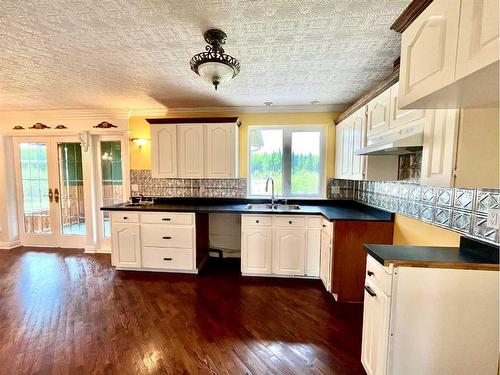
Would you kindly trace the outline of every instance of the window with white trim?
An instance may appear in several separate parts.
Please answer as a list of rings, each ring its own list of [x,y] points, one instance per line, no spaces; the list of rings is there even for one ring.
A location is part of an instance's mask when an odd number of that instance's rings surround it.
[[[324,197],[325,191],[325,135],[325,126],[308,126],[304,127],[282,126],[278,127],[249,127],[248,136],[248,196],[269,196],[270,192],[265,191],[266,178],[273,178],[275,185],[275,195],[282,197],[293,197],[316,198]]]

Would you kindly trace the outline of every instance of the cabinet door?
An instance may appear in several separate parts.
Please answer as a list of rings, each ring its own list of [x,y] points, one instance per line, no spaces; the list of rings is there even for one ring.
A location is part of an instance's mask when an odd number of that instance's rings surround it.
[[[390,87],[367,104],[367,136],[369,137],[382,132],[389,128],[389,118],[390,96]]]
[[[241,267],[242,273],[251,274],[271,274],[272,248],[272,228],[250,227],[243,227],[241,241]]]
[[[366,283],[364,298],[362,340],[362,350],[361,361],[368,375],[385,375],[386,373],[388,350],[389,326],[390,298],[379,290],[372,284]]]
[[[342,150],[343,142],[344,130],[347,123],[347,119],[336,125],[335,130],[336,134],[335,135],[336,144],[335,142],[335,177],[339,179],[343,179],[344,163],[348,161],[343,159],[343,154]]]
[[[460,79],[474,72],[499,60],[499,0],[461,0],[460,27],[456,71],[456,79]]]
[[[399,82],[391,86],[390,93],[390,111],[389,128],[392,129],[404,126],[405,125],[412,124],[418,120],[422,120],[425,116],[425,109],[413,109],[401,110],[399,103]]]
[[[423,142],[422,165],[421,184],[426,185],[440,187],[453,187],[454,183],[454,172],[458,139],[459,111],[454,109],[449,110],[430,110],[424,126],[424,137]]]
[[[206,124],[205,129],[206,137],[205,164],[206,170],[205,177],[212,178],[229,178],[235,176],[235,124]]]
[[[399,98],[400,106],[403,108],[411,103],[452,83],[455,77],[456,56],[457,48],[460,7],[460,1],[436,0],[431,3],[413,22],[402,34]]]
[[[179,150],[178,155],[179,177],[184,178],[202,178],[204,175],[204,151],[203,130],[204,128],[202,124],[195,124],[191,125],[187,124],[185,125],[177,125],[178,144]]]
[[[321,236],[321,229],[308,229],[307,234],[307,252],[306,276],[314,277],[318,277],[320,273],[320,258]]]
[[[305,260],[306,238],[306,229],[301,229],[275,228],[275,245],[273,249],[273,274],[290,275],[305,275]]]
[[[112,249],[114,264],[117,267],[132,268],[141,268],[140,239],[140,224],[130,224],[112,223]]]
[[[330,236],[325,232],[327,231],[322,231],[321,236],[320,262],[320,277],[327,291],[331,292],[331,280],[332,258],[332,240]]]
[[[350,173],[350,178],[354,180],[363,180],[364,176],[364,165],[365,157],[355,154],[355,151],[365,146],[366,142],[366,111],[364,106],[363,108],[355,112],[352,119],[350,126],[350,130],[353,144],[352,149],[352,161]]]
[[[177,125],[168,124],[152,125],[151,130],[152,176],[155,178],[177,178],[177,138],[176,131]]]

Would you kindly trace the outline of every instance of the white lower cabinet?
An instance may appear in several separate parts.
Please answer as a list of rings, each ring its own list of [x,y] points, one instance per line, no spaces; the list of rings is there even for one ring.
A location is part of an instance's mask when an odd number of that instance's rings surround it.
[[[320,249],[321,217],[310,216],[310,217],[296,215],[292,216],[280,215],[242,215],[242,236],[241,253],[242,261],[241,265],[242,275],[268,275],[308,277],[319,277],[320,265]]]
[[[118,267],[135,268],[141,268],[140,241],[140,224],[126,224],[118,222],[113,224],[112,229],[112,241],[114,250],[113,253],[113,257],[114,265]]]
[[[498,366],[499,326],[499,272],[491,270],[457,269],[395,266],[384,266],[368,255],[366,269],[361,361],[368,375],[431,375],[452,374],[457,375],[480,374],[497,374]]]
[[[306,240],[306,229],[275,228],[275,242],[273,252],[273,273],[279,275],[305,275],[305,262]]]
[[[271,274],[272,248],[272,228],[250,227],[243,227],[241,239],[242,239],[241,252],[241,265],[242,273],[251,274]]]
[[[135,212],[113,212],[111,216],[112,250],[112,262],[117,269],[158,270],[170,270],[178,272],[196,273],[196,249],[195,220],[194,213],[173,213],[163,212],[159,213],[145,212],[141,213]]]
[[[321,235],[320,256],[320,279],[322,280],[323,284],[327,291],[331,292],[332,288],[331,283],[332,277],[333,255],[332,251],[333,245],[333,224],[327,220],[323,220]]]

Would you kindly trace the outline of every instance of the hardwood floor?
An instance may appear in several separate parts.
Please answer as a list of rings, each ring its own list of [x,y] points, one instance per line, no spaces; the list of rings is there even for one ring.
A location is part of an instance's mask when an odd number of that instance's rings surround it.
[[[239,274],[239,262],[211,263],[200,276],[116,271],[111,267],[109,255],[85,255],[79,250],[40,250],[21,248],[11,251],[0,251],[0,374],[197,374],[262,374],[275,373],[298,374],[364,374],[360,361],[362,306],[335,303],[316,280],[243,278]]]

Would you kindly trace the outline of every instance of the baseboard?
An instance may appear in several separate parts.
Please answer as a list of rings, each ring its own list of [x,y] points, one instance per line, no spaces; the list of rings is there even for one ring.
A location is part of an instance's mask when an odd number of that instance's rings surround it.
[[[21,242],[18,240],[19,241],[4,242],[0,242],[0,250],[7,250],[15,248],[21,246]]]

